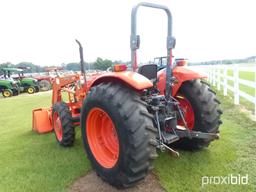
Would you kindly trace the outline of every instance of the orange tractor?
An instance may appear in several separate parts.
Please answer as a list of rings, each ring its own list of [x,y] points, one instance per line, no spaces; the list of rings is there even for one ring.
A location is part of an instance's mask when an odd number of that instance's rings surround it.
[[[57,77],[53,83],[52,105],[51,109],[37,109],[33,111],[33,129],[39,132],[47,132],[53,130],[56,136],[57,142],[64,147],[73,146],[75,139],[75,127],[80,125],[83,144],[89,160],[99,176],[109,183],[117,187],[122,188],[131,186],[143,179],[152,168],[152,162],[157,156],[156,150],[158,149],[162,151],[166,149],[176,156],[180,154],[173,149],[173,145],[187,149],[201,149],[208,146],[212,141],[219,138],[219,127],[221,123],[220,117],[222,113],[219,107],[220,102],[216,99],[216,95],[202,79],[206,77],[183,66],[173,66],[172,51],[175,45],[175,40],[172,34],[172,17],[169,9],[165,6],[148,3],[140,3],[132,9],[131,34],[130,45],[131,49],[132,71],[127,71],[126,65],[114,65],[111,71],[93,75],[86,75],[84,68],[83,52],[81,44],[77,41],[80,47],[81,73],[64,77]],[[137,50],[140,44],[140,39],[136,32],[136,19],[137,9],[142,6],[164,10],[168,18],[167,55],[167,67],[157,72],[157,65],[153,64],[144,65],[138,68],[137,63]],[[68,94],[68,101],[64,102],[63,92]]]

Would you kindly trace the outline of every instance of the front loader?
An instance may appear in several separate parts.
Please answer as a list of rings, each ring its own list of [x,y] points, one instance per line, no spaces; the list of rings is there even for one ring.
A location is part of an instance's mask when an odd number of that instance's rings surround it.
[[[178,157],[179,153],[171,147],[175,145],[188,149],[201,149],[208,146],[210,142],[219,138],[219,130],[221,111],[215,93],[201,79],[206,77],[183,67],[173,65],[172,56],[172,50],[175,45],[175,40],[172,34],[172,15],[166,6],[148,3],[140,3],[132,9],[131,20],[131,36],[130,43],[131,51],[132,71],[127,71],[127,67],[121,64],[113,66],[112,71],[90,76],[85,73],[82,46],[78,41],[80,53],[81,67],[81,75],[72,75],[65,77],[56,78],[53,83],[52,107],[48,109],[37,109],[33,111],[33,129],[39,132],[46,132],[54,130],[58,143],[64,147],[73,146],[75,139],[75,127],[80,125],[83,143],[87,156],[96,172],[102,179],[119,188],[131,187],[144,178],[153,167],[152,163],[157,156],[156,150],[167,150]],[[137,50],[140,44],[140,39],[136,32],[136,18],[137,12],[140,7],[154,8],[165,11],[168,18],[167,53],[167,67],[157,72],[157,65],[153,64],[144,65],[138,68],[137,63]],[[68,98],[66,102],[62,92],[67,92]]]

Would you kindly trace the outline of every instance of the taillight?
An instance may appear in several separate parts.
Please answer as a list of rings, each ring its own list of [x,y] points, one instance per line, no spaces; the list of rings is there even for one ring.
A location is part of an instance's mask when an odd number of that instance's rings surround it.
[[[124,64],[116,64],[115,66],[114,64],[113,70],[114,72],[118,72],[125,71],[127,70],[127,66]]]
[[[176,60],[176,65],[179,66],[186,66],[188,62],[186,61],[188,60],[182,59],[180,60]]]

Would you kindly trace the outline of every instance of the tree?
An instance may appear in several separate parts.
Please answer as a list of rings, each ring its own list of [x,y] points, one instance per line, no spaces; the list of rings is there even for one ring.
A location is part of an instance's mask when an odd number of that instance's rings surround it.
[[[81,70],[80,64],[78,63],[68,63],[65,67],[66,70],[79,71]]]
[[[30,62],[22,62],[14,66],[16,67],[20,67],[29,68],[23,71],[25,72],[44,72],[44,68],[38,65],[36,65]]]
[[[98,57],[97,59],[93,64],[94,68],[100,70],[106,70],[113,65],[113,62],[112,61],[107,59],[103,60],[102,58]]]
[[[0,65],[0,69],[4,68],[13,67],[14,67],[14,64],[10,63],[11,62],[7,62],[5,63],[1,63]]]
[[[70,63],[66,64],[62,63],[61,65],[64,69],[69,70],[75,71],[79,71],[81,70],[81,66],[80,63]],[[94,67],[92,63],[86,63],[85,61],[84,66],[85,70],[93,69]],[[89,66],[90,64],[90,68]]]

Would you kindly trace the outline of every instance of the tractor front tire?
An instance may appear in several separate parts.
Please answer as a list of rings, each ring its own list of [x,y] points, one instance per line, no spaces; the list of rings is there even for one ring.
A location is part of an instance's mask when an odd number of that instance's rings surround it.
[[[31,86],[27,88],[27,93],[30,94],[34,94],[36,91],[35,87]]]
[[[5,98],[13,96],[13,94],[12,90],[8,89],[4,89],[2,93],[3,97],[5,97]]]
[[[52,114],[52,122],[53,128],[56,138],[57,142],[62,146],[64,147],[68,147],[73,146],[75,138],[75,130],[72,122],[72,118],[71,113],[68,106],[65,102],[58,102],[53,105]]]
[[[118,188],[126,188],[134,185],[139,181],[145,178],[148,172],[153,168],[152,163],[157,156],[155,146],[156,130],[153,125],[153,116],[147,112],[146,105],[135,91],[121,84],[109,83],[102,83],[92,88],[85,100],[82,108],[81,121],[81,131],[84,147],[93,167],[102,179]]]
[[[216,97],[216,92],[212,91],[207,83],[198,79],[184,82],[181,87],[176,97],[177,100],[180,101],[181,108],[183,109],[184,115],[190,130],[203,132],[206,133],[219,133],[219,127],[222,122],[220,119],[222,112],[220,109],[220,101],[218,101]],[[187,150],[199,150],[209,146],[212,140],[182,138],[178,141],[173,144],[176,147],[181,148]]]

